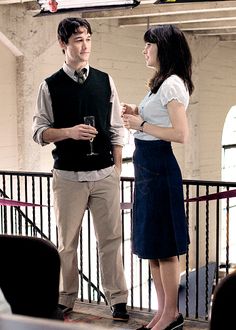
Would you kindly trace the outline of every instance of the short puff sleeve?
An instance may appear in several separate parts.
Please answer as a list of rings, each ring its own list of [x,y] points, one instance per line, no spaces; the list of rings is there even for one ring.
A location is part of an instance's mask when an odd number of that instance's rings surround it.
[[[182,80],[182,79],[175,75],[171,75],[173,76],[168,77],[163,83],[160,88],[160,98],[161,102],[164,107],[171,101],[173,100],[177,100],[179,102],[184,105],[186,111],[189,103],[189,93]]]

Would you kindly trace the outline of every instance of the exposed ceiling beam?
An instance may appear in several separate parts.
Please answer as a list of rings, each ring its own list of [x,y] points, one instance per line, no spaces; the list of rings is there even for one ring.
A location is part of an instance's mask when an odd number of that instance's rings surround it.
[[[31,0],[0,0],[0,5],[13,4],[21,3],[30,2],[34,2]]]
[[[160,4],[156,5],[152,4],[141,4],[133,9],[119,10],[110,11],[106,10],[102,11],[84,12],[83,15],[84,17],[93,19],[110,18],[118,18],[133,17],[131,18],[148,16],[150,17],[155,16],[168,15],[189,14],[193,13],[216,12],[225,12],[235,10],[236,6],[236,0],[233,1],[216,1],[198,2],[175,4]]]
[[[234,21],[236,18],[236,7],[228,11],[224,15],[220,12],[212,12],[192,13],[185,13],[173,15],[160,15],[143,17],[119,18],[119,26],[143,25],[147,25],[147,17],[150,25],[159,24],[170,24],[191,23],[210,22],[208,23],[214,22],[221,25],[223,21]],[[228,25],[232,23],[233,22],[228,22],[227,26]]]
[[[220,36],[220,40],[226,42],[224,41],[232,42],[236,42],[236,34],[232,35],[222,35]]]
[[[230,17],[226,17],[210,18],[199,16],[191,17],[187,16],[181,19],[182,18],[178,16],[170,17],[172,16],[156,17],[131,18],[119,19],[119,26],[123,27],[130,26],[137,26],[154,25],[175,24],[175,25],[179,24],[189,26],[193,29],[197,29],[199,27],[204,26],[218,28],[216,27],[223,28],[221,27],[230,28],[231,26],[235,26],[236,18],[236,12]]]
[[[179,28],[185,31],[191,31],[210,30],[214,29],[215,30],[227,29],[229,30],[233,28],[234,30],[236,27],[236,18],[233,22],[232,20],[230,25],[229,26],[228,21],[221,21],[220,23],[215,21],[209,22],[204,22],[186,23],[182,23],[178,24]]]
[[[0,42],[2,42],[12,53],[13,54],[17,57],[23,55],[21,51],[1,32],[0,33]]]
[[[204,36],[209,35],[213,36],[216,35],[227,36],[234,35],[232,36],[236,35],[236,28],[233,28],[233,27],[229,29],[227,28],[215,29],[210,29],[204,30],[205,29],[197,30],[193,33],[196,35],[200,35]]]
[[[190,23],[180,23],[174,25],[178,26],[182,31],[187,31],[197,33],[198,31],[205,30],[205,32],[212,30],[218,35],[220,34],[222,30],[227,30],[229,34],[230,32],[230,30],[234,30],[236,27],[236,21],[235,19],[232,23],[232,25],[226,24],[228,23],[224,21],[220,23],[222,24],[220,26],[219,23],[215,22],[210,22]],[[131,25],[126,24],[124,25],[120,25],[124,27],[131,26]],[[137,24],[134,26],[144,26],[144,24]],[[154,24],[156,25],[160,25],[159,21]],[[148,23],[150,22],[146,21],[146,25],[150,25]],[[172,24],[172,22],[167,22],[169,23],[164,23],[167,24]]]

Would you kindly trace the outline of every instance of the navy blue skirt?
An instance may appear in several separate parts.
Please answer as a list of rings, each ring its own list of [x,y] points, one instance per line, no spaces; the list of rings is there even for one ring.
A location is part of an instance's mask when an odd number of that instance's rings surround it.
[[[189,242],[188,229],[185,214],[183,192],[183,188],[181,172],[169,142],[159,140],[151,141],[147,141],[135,139],[135,149],[133,157],[135,176],[135,185],[134,196],[132,242],[133,246],[133,253],[144,259],[158,259],[181,255],[186,253]]]

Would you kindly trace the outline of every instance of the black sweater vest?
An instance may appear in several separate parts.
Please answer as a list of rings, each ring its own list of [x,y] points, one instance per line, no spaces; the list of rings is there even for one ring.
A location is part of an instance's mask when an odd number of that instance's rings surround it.
[[[90,150],[89,141],[68,139],[54,143],[56,147],[52,152],[54,160],[54,168],[62,170],[75,171],[87,171],[103,169],[114,164],[111,141],[110,131],[111,105],[110,101],[111,91],[108,74],[90,67],[89,74],[85,82],[81,85],[74,81],[61,69],[50,77],[46,79],[51,97],[54,119],[53,128],[62,128],[71,127],[78,124],[84,123],[84,116],[95,115],[95,125],[98,133],[93,142],[94,150],[98,155],[92,156],[87,156]]]

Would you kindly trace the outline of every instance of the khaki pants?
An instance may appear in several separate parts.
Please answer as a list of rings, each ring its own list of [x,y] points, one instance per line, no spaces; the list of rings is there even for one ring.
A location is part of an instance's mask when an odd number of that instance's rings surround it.
[[[54,205],[59,237],[59,245],[58,249],[61,260],[60,289],[60,294],[59,303],[69,307],[73,307],[74,302],[78,295],[79,282],[78,275],[78,265],[77,254],[78,242],[83,216],[88,205],[93,217],[94,227],[98,244],[102,286],[106,297],[110,305],[121,303],[126,303],[128,294],[124,273],[120,249],[121,243],[120,195],[119,190],[119,177],[115,168],[110,176],[98,181],[88,182],[75,182],[64,179],[54,172],[53,177]]]

